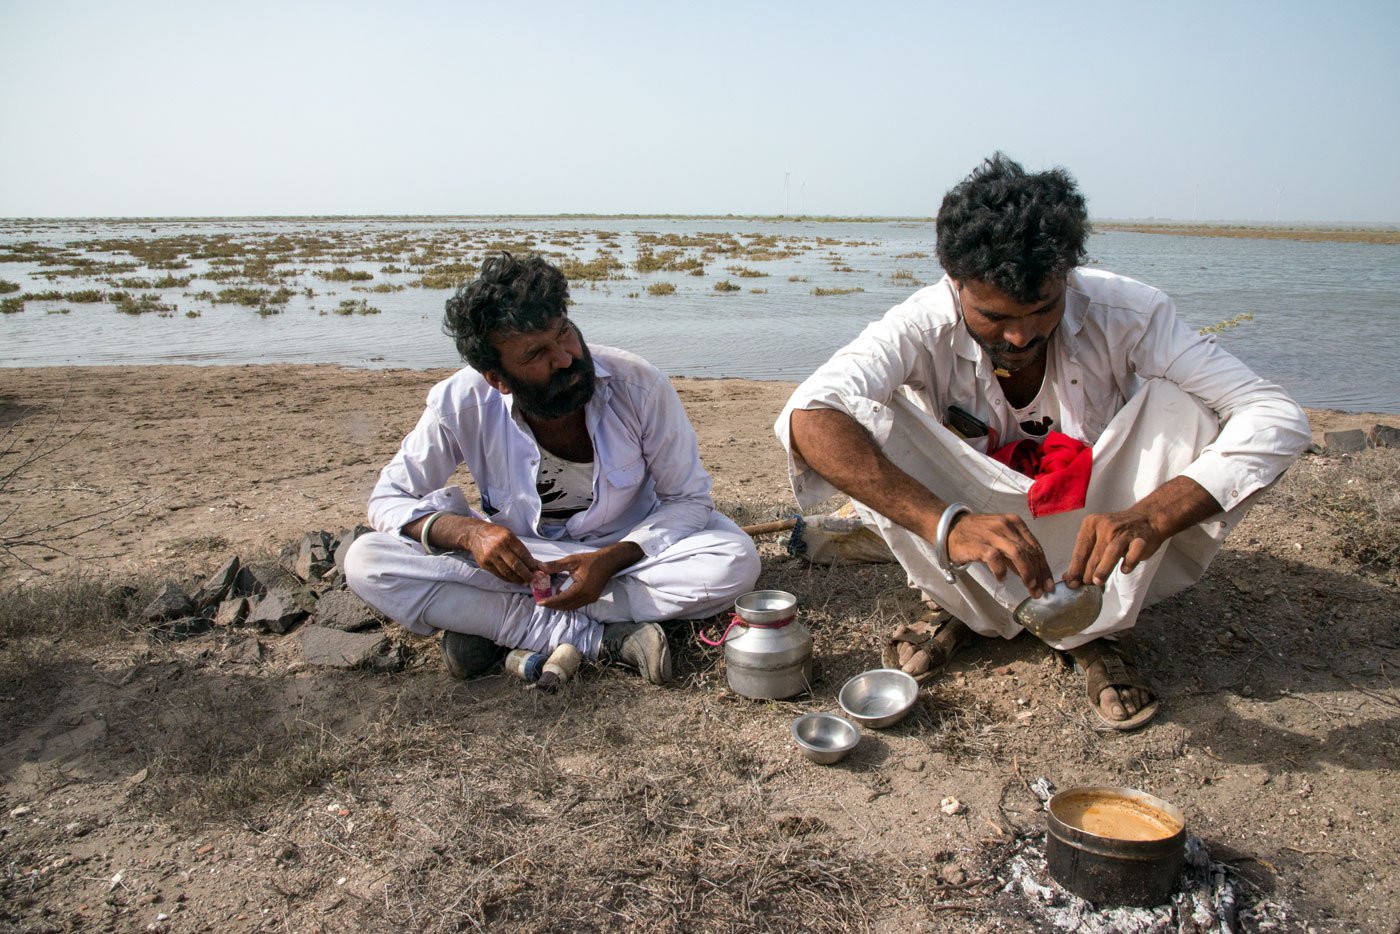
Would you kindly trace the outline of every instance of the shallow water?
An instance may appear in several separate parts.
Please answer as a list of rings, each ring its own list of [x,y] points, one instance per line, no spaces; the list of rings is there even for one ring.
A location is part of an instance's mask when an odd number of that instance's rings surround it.
[[[82,247],[105,238],[224,234],[264,242],[279,235],[323,234],[367,242],[392,236],[459,236],[464,245],[493,236],[538,235],[541,248],[591,259],[601,244],[595,234],[614,231],[627,280],[573,283],[574,316],[590,341],[627,347],[674,375],[800,380],[873,319],[919,287],[892,275],[900,269],[926,284],[938,280],[931,223],[794,222],[612,218],[604,219],[422,221],[0,222],[0,250],[25,241]],[[1249,312],[1255,317],[1221,333],[1220,341],[1265,377],[1280,383],[1307,406],[1400,413],[1400,386],[1391,359],[1400,343],[1400,245],[1183,237],[1107,231],[1090,238],[1094,264],[1158,285],[1174,298],[1185,322],[1200,328]],[[222,287],[197,278],[186,288],[161,291],[162,300],[178,307],[173,316],[119,314],[112,305],[30,300],[22,313],[0,315],[0,366],[90,364],[326,362],[368,367],[450,367],[459,361],[439,325],[447,291],[416,288],[381,294],[352,291],[350,283],[324,283],[312,274],[337,264],[374,273],[373,283],[407,284],[418,273],[383,274],[383,261],[326,258],[290,261],[302,273],[290,288],[313,287],[317,296],[294,296],[279,314],[261,317],[252,309],[197,300],[191,294]],[[797,238],[799,256],[769,261],[715,257],[700,278],[673,272],[638,274],[632,268],[639,233],[735,233]],[[0,262],[0,278],[20,285],[23,292],[113,287],[90,278],[69,277],[50,282],[34,262]],[[366,298],[381,314],[343,317],[327,312],[345,298]],[[650,297],[645,287],[660,280],[675,284],[673,295]],[[742,279],[724,269],[734,264],[770,274]],[[814,296],[817,288],[862,288],[853,294]],[[466,247],[442,260],[477,259],[481,251]],[[742,287],[737,293],[713,291],[722,278]],[[197,260],[184,274],[208,271],[209,262]],[[153,276],[161,273],[138,270],[120,275]],[[547,242],[561,237],[574,242],[562,247]]]

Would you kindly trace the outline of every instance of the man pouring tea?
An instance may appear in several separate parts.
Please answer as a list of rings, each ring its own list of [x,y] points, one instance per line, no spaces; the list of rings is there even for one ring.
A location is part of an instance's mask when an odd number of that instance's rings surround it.
[[[1012,638],[1022,630],[1015,609],[1047,596],[1072,604],[1075,591],[1102,587],[1102,606],[1087,629],[1046,642],[1071,655],[1084,674],[1090,708],[1109,727],[1132,730],[1154,717],[1160,703],[1119,638],[1133,628],[1142,608],[1195,584],[1256,498],[1310,443],[1306,415],[1286,393],[1178,318],[1171,298],[1152,286],[1086,265],[1087,205],[1072,177],[1061,168],[1032,174],[999,152],[946,194],[937,218],[937,257],[946,274],[875,321],[797,388],[774,427],[788,451],[793,492],[805,509],[838,492],[849,495],[926,598],[944,610],[898,632],[906,669],[931,676],[973,635]]]

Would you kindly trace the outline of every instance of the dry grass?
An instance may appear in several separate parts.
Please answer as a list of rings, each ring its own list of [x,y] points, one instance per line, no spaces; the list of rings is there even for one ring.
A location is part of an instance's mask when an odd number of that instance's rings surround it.
[[[1285,508],[1324,519],[1332,526],[1334,544],[1340,553],[1356,562],[1361,570],[1400,585],[1400,450],[1374,448],[1358,454],[1304,457],[1279,482],[1275,495]]]

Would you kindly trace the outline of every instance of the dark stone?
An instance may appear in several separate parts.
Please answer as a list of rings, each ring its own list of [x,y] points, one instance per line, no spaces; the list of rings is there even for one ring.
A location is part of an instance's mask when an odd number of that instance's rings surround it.
[[[407,663],[402,645],[396,645],[391,647],[389,651],[382,654],[375,655],[370,661],[370,669],[377,673],[392,673],[402,671]]]
[[[303,536],[296,561],[293,568],[296,575],[303,580],[308,582],[318,579],[334,565],[332,554],[334,546],[333,539],[330,533],[325,531],[314,531]]]
[[[311,625],[303,628],[298,635],[306,662],[310,665],[344,668],[357,668],[369,665],[373,657],[381,652],[388,642],[387,638],[379,633],[348,633],[320,626]]]
[[[273,591],[262,597],[252,609],[247,619],[248,623],[276,633],[286,633],[309,615],[311,607],[306,605],[311,599],[302,593],[292,591]]]
[[[174,582],[165,582],[160,591],[143,612],[142,618],[148,622],[158,623],[197,615],[197,609],[186,593]]]
[[[1328,453],[1356,453],[1366,450],[1368,446],[1368,441],[1365,433],[1361,428],[1342,431],[1324,433],[1324,442]]]
[[[248,611],[248,598],[237,597],[221,602],[213,620],[217,626],[230,627],[241,625],[247,617]]]
[[[345,558],[351,543],[357,538],[364,534],[373,531],[370,527],[363,525],[357,525],[353,528],[341,531],[333,543],[333,555],[336,568],[343,574]]]
[[[206,580],[196,593],[193,599],[200,610],[206,610],[224,599],[236,580],[240,567],[240,559],[236,555],[229,558],[224,565]]]
[[[272,591],[293,591],[301,589],[302,583],[298,577],[281,565],[273,563],[253,566],[244,566],[239,570],[233,589],[233,596],[261,597]]]
[[[380,620],[374,609],[349,590],[329,591],[318,600],[313,622],[318,625],[342,631],[351,632],[363,630],[378,626]]]
[[[231,642],[224,647],[224,656],[227,661],[234,664],[258,664],[261,659],[263,645],[258,639],[250,637]]]
[[[213,626],[212,620],[205,617],[188,617],[180,619],[168,620],[159,623],[153,628],[152,632],[166,638],[174,640],[182,639],[208,632]]]
[[[1369,432],[1370,441],[1377,447],[1400,448],[1400,427],[1381,424],[1375,424]]]

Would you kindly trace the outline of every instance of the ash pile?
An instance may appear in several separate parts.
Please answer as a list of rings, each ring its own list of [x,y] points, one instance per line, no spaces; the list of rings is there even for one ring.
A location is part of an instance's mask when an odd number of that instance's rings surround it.
[[[1023,899],[1029,913],[1048,930],[1076,931],[1085,934],[1249,934],[1253,932],[1310,932],[1316,929],[1294,915],[1286,903],[1264,897],[1264,893],[1225,863],[1212,858],[1203,839],[1192,835],[1186,839],[1186,865],[1170,902],[1150,908],[1120,907],[1098,907],[1063,888],[1050,877],[1046,868],[1045,834],[1021,838],[996,873],[1004,883],[1002,892]],[[1047,779],[1041,778],[1030,785],[1044,806],[1056,789]]]

